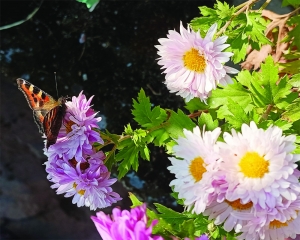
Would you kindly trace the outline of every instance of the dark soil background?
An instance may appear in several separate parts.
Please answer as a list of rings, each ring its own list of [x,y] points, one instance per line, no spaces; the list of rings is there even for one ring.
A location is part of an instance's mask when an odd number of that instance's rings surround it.
[[[167,108],[176,109],[182,107],[183,101],[180,97],[170,94],[163,83],[164,79],[156,60],[157,56],[154,46],[158,44],[158,39],[166,36],[168,30],[173,29],[179,30],[180,20],[185,26],[191,19],[199,15],[198,5],[212,6],[214,1],[206,1],[186,0],[182,1],[168,0],[163,1],[147,0],[127,1],[101,0],[93,12],[89,12],[85,5],[74,0],[62,1],[24,1],[6,0],[1,2],[1,27],[24,19],[38,7],[40,7],[36,14],[28,21],[18,26],[1,31],[1,48],[0,52],[1,64],[1,106],[0,113],[1,121],[0,158],[0,239],[101,239],[89,216],[96,214],[85,207],[79,208],[71,203],[71,199],[56,195],[55,191],[50,188],[51,183],[47,181],[43,163],[47,160],[42,152],[43,142],[33,119],[32,114],[22,93],[17,88],[15,78],[24,78],[53,96],[57,96],[55,88],[54,73],[56,71],[59,95],[77,95],[82,89],[88,97],[95,95],[93,103],[104,119],[102,127],[113,133],[121,134],[125,124],[130,123],[135,127],[131,113],[132,98],[136,98],[139,91],[143,87],[153,104]],[[130,207],[127,190],[134,193],[150,205],[155,201],[176,209],[181,210],[170,196],[171,190],[168,183],[174,178],[166,169],[170,164],[163,149],[151,148],[151,162],[142,161],[138,173],[131,173],[121,181],[114,185],[114,189],[121,194],[124,200],[117,203],[122,209]],[[85,37],[84,44],[78,40]],[[108,208],[105,212],[110,213],[112,209]]]

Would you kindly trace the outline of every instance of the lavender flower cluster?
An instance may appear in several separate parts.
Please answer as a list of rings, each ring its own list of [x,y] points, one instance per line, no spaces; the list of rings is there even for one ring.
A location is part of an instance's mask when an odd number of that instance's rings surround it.
[[[103,141],[96,129],[99,129],[98,123],[102,118],[96,117],[97,113],[92,109],[90,104],[93,97],[87,100],[84,94],[81,92],[78,97],[72,97],[72,100],[66,102],[67,112],[64,118],[63,125],[60,129],[56,143],[47,149],[45,147],[44,152],[48,159],[45,164],[48,180],[54,183],[51,187],[56,189],[57,194],[65,194],[64,197],[73,197],[72,203],[79,207],[86,206],[93,210],[107,207],[122,199],[110,186],[118,180],[114,178],[110,179],[110,173],[104,164],[105,154],[101,151],[96,151],[93,147],[93,143],[98,143],[103,144]]]

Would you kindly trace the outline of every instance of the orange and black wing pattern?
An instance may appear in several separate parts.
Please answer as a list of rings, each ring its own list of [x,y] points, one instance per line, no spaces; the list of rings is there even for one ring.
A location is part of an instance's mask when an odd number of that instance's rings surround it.
[[[56,142],[58,134],[63,122],[64,117],[66,113],[67,108],[65,104],[65,98],[60,99],[61,103],[61,104],[53,108],[46,114],[44,118],[43,125],[44,132],[47,138],[47,142],[46,146],[48,149],[48,147]]]
[[[57,101],[51,96],[45,92],[24,79],[18,78],[17,82],[19,90],[23,93],[30,107],[33,111],[33,115],[34,119],[38,127],[40,132],[45,134],[47,138],[47,149],[51,145],[55,143],[57,138],[58,133],[63,121],[64,116],[66,112],[65,98],[62,98]]]

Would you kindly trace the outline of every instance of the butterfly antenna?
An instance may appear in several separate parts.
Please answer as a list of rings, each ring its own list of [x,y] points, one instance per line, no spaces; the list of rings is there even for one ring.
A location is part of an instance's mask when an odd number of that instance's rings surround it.
[[[58,90],[57,83],[56,72],[54,72],[55,80],[56,90],[57,94],[57,98],[59,98],[58,95]]]

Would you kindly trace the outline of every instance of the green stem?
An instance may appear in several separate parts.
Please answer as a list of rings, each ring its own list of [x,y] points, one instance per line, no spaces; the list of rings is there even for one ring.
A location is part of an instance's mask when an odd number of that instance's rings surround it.
[[[0,27],[0,31],[3,30],[11,28],[19,25],[27,21],[33,17],[40,8],[43,2],[43,0],[42,0],[39,7],[35,8],[33,12],[28,15],[25,19],[15,22],[11,24],[5,25]]]

